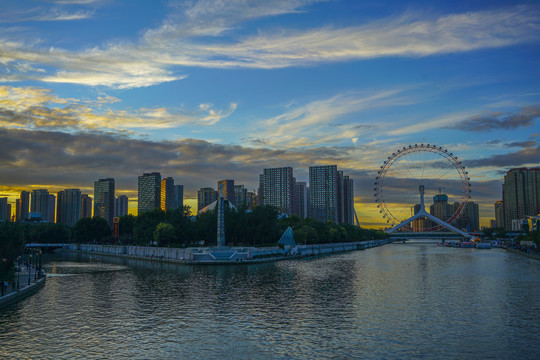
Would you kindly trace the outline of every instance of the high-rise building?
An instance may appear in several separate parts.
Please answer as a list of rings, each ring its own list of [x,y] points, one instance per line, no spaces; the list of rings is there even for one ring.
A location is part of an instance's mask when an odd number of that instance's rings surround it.
[[[259,181],[258,196],[257,205],[259,205],[261,206],[265,204],[264,199],[264,174],[260,174],[259,177]]]
[[[309,169],[309,217],[324,222],[330,221],[336,223],[338,222],[338,173],[336,165],[328,165],[324,166],[311,166]]]
[[[184,188],[183,185],[174,185],[174,207],[177,208],[183,209],[184,204],[183,203],[183,192]]]
[[[92,216],[92,198],[90,198],[88,194],[82,194],[81,197],[81,218],[91,218]]]
[[[57,217],[56,222],[70,226],[74,226],[77,221],[81,218],[81,193],[79,189],[66,189],[57,193]]]
[[[51,194],[49,194],[48,199],[48,219],[46,219],[48,222],[53,223],[55,222],[55,213],[56,203],[56,199],[55,195]]]
[[[8,220],[6,220],[12,222],[12,214],[11,216],[12,210],[12,205],[8,203],[7,206],[7,210]]]
[[[140,215],[146,211],[151,211],[155,209],[160,209],[161,201],[161,174],[158,172],[153,172],[151,173],[145,173],[141,176],[138,177],[138,214]]]
[[[503,228],[505,227],[504,216],[504,210],[503,201],[499,200],[500,201],[495,202],[494,206],[495,208],[495,227],[498,228]]]
[[[115,189],[115,182],[113,178],[108,178],[104,179],[100,179],[94,183],[94,217],[98,216],[106,219],[110,226],[113,226],[114,211]]]
[[[206,188],[202,188],[198,190],[198,207],[197,211],[199,212],[200,211],[205,207],[217,200],[217,192],[213,188],[207,187]]]
[[[248,209],[252,209],[256,207],[258,204],[258,197],[254,191],[248,191],[246,195],[246,207],[247,205]]]
[[[512,223],[514,220],[521,221],[526,216],[537,215],[540,211],[540,168],[516,168],[508,171],[504,178],[503,191],[503,202],[505,229],[512,230]]]
[[[453,211],[453,205],[448,204],[448,196],[445,194],[438,194],[433,197],[433,203],[430,207],[430,214],[444,221],[448,221],[452,215]]]
[[[236,185],[234,186],[235,196],[235,203],[237,207],[243,207],[247,206],[247,189],[245,189],[244,185]]]
[[[174,179],[171,176],[161,180],[160,206],[162,211],[166,211],[168,209],[172,209],[176,208],[175,199]]]
[[[477,203],[471,202],[466,202],[464,205],[463,210],[461,214],[455,221],[453,225],[458,228],[468,232],[475,232],[480,230],[479,219],[479,207]],[[457,202],[456,201],[453,206],[453,210],[454,214],[458,209],[461,203]]]
[[[295,209],[294,213],[303,219],[308,217],[308,188],[306,182],[295,182],[295,197],[294,201],[295,205]]]
[[[236,206],[235,199],[235,191],[234,180],[221,180],[217,182],[218,196],[221,196],[225,199],[223,200],[227,200],[231,203]]]
[[[0,221],[6,221],[4,222],[10,221],[11,216],[10,212],[8,216],[8,198],[6,197],[2,198],[0,198]]]
[[[343,207],[342,205],[343,211],[343,216],[340,220],[341,223],[354,224],[354,186],[353,179],[346,175],[345,174],[342,178],[343,183],[342,188],[343,190],[342,195]]]
[[[49,194],[48,190],[44,189],[37,189],[32,191],[31,204],[30,208],[32,213],[39,213],[40,219],[47,221],[49,220]]]
[[[21,191],[19,202],[19,206],[17,210],[16,211],[16,215],[17,221],[20,221],[27,220],[29,216],[30,198],[30,193],[26,191]]]
[[[125,195],[119,195],[119,196],[115,198],[114,213],[114,217],[118,217],[123,216],[128,214],[128,197]]]
[[[280,168],[268,168],[263,170],[263,174],[259,177],[262,182],[261,186],[263,193],[264,205],[270,205],[276,207],[280,213],[290,215],[294,213],[294,194],[295,188],[294,186],[293,167],[282,167]]]
[[[62,200],[64,192],[63,191],[59,191],[58,193],[57,191],[57,198],[56,196],[57,201],[56,212],[56,222],[64,224],[62,214],[63,209],[64,211],[64,207],[62,205]]]

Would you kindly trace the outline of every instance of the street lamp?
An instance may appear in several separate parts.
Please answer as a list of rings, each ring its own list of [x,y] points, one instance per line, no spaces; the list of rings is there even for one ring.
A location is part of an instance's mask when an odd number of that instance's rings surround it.
[[[28,270],[28,285],[30,285],[31,281],[31,270],[32,258],[32,254],[29,255]]]
[[[20,288],[20,280],[21,262],[21,256],[18,256],[17,259],[17,265],[18,263],[17,272],[17,290],[21,289]]]

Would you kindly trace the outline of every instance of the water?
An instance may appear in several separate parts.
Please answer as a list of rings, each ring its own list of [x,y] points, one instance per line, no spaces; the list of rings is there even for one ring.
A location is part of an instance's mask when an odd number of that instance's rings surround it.
[[[385,359],[389,358],[462,359],[539,359],[540,352],[540,261],[497,249],[487,250],[440,248],[432,243],[391,244],[370,250],[318,258],[245,266],[185,266],[72,254],[54,255],[47,260],[45,266],[49,276],[44,287],[31,297],[0,312],[0,358],[91,359],[97,358],[254,359]]]

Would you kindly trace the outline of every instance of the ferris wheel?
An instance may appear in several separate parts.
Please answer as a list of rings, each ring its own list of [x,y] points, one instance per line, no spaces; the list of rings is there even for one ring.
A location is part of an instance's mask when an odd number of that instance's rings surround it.
[[[462,213],[466,203],[470,197],[471,186],[467,171],[458,158],[447,150],[432,144],[415,144],[398,150],[388,157],[380,167],[375,183],[375,200],[378,210],[386,221],[388,227],[392,228],[410,218],[420,211],[425,212],[424,207],[434,216],[449,224],[453,223]],[[416,223],[411,228],[410,224],[402,225],[404,230],[425,231],[437,231],[442,226],[432,221],[421,221]]]

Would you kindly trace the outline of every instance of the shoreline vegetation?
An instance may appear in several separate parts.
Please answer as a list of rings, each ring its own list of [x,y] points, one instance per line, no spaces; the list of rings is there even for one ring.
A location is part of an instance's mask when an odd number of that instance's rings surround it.
[[[158,209],[146,212],[138,216],[124,215],[119,218],[119,237],[115,239],[111,228],[106,220],[100,217],[82,218],[72,227],[56,223],[0,223],[0,247],[1,259],[0,278],[13,278],[14,274],[13,264],[16,258],[24,253],[25,243],[101,244],[102,245],[153,246],[174,248],[205,247],[216,246],[217,222],[217,212],[214,210],[192,216],[190,206],[185,206],[180,209],[163,211]],[[278,219],[278,210],[271,206],[258,206],[251,210],[241,207],[236,210],[225,208],[225,234],[227,246],[234,247],[264,247],[275,246],[283,233],[289,226],[293,229],[296,244],[313,245],[331,243],[346,243],[385,239],[387,235],[381,231],[366,229],[348,224],[325,223],[312,219],[301,219],[294,215],[288,218]]]

